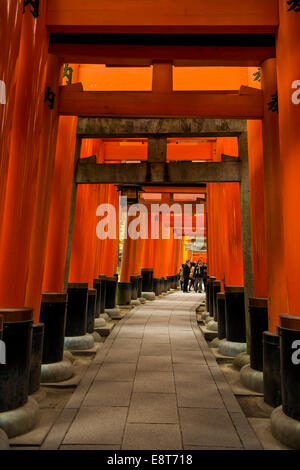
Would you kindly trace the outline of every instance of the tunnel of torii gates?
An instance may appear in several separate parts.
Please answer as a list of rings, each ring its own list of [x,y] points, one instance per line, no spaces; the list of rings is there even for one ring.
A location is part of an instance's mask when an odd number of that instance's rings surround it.
[[[114,118],[187,118],[203,120],[246,120],[248,130],[249,178],[251,228],[243,235],[241,225],[241,197],[239,182],[210,178],[197,183],[205,183],[209,273],[228,285],[243,285],[245,270],[253,281],[249,294],[268,298],[269,329],[274,332],[282,312],[300,316],[299,284],[300,280],[300,224],[297,216],[300,198],[299,172],[300,124],[299,86],[300,74],[300,13],[285,1],[215,0],[200,2],[172,0],[157,8],[152,1],[127,3],[117,0],[112,8],[104,1],[73,2],[69,0],[29,2],[23,12],[24,0],[9,0],[1,4],[1,51],[0,78],[6,89],[6,104],[0,104],[0,157],[1,179],[0,202],[0,308],[33,307],[35,324],[39,321],[41,292],[63,292],[66,281],[91,281],[98,274],[113,275],[117,267],[118,239],[99,240],[96,236],[96,207],[105,201],[118,206],[117,178],[96,184],[78,184],[74,179],[74,152],[83,159],[93,156],[95,163],[115,168],[118,176],[120,162],[132,160],[141,162],[147,159],[147,138],[101,137],[80,139],[81,148],[76,143],[78,116]],[[175,162],[201,160],[197,165],[230,165],[239,160],[237,136],[173,137],[168,138],[165,168],[174,168]],[[120,278],[139,272],[141,267],[153,267],[157,277],[175,273],[184,259],[183,242],[171,239],[125,241]],[[121,39],[124,33],[158,35],[155,41],[139,46],[138,37],[126,43]],[[252,240],[250,262],[243,266],[242,237]],[[184,32],[206,37],[204,44],[184,43]],[[181,188],[172,188],[172,181],[166,183],[167,194],[180,193],[189,185],[186,176]],[[182,45],[172,46],[172,34],[182,33]],[[170,36],[169,43],[160,43],[162,33]],[[116,34],[114,41],[102,38],[108,33]],[[69,221],[74,210],[74,224]],[[164,195],[158,182],[158,192]]]

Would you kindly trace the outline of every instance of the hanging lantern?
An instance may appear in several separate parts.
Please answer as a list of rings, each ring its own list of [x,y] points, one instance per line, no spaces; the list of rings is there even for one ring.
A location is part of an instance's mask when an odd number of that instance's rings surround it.
[[[117,185],[118,191],[120,191],[122,197],[127,197],[127,203],[130,204],[137,204],[139,201],[139,193],[144,191],[140,185],[131,184],[128,184],[124,185]]]

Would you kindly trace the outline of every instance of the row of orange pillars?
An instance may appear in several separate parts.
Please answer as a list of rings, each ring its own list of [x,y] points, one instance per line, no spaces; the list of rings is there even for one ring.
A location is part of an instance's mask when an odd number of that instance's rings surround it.
[[[0,207],[0,306],[6,320],[11,314],[4,309],[29,308],[34,310],[34,322],[38,323],[42,291],[63,293],[74,155],[77,117],[57,117],[57,100],[62,66],[57,57],[48,53],[48,34],[46,26],[46,3],[41,3],[38,21],[27,11],[23,15],[23,1],[15,0],[14,9],[5,8],[1,33],[2,50],[0,67],[0,78],[6,85],[6,104],[0,107],[0,164],[1,174]],[[264,120],[248,122],[252,245],[254,296],[268,298],[268,328],[274,334],[279,323],[279,315],[288,313],[300,317],[298,285],[300,280],[300,224],[297,216],[300,198],[299,171],[300,125],[300,108],[294,85],[300,80],[299,13],[287,9],[285,2],[279,2],[280,26],[277,38],[277,59],[268,59],[261,64],[261,83],[264,93]],[[243,284],[241,254],[240,210],[235,186],[224,184],[208,184],[208,206],[209,274],[228,284]],[[110,275],[115,252],[110,245],[93,240],[96,246],[91,258],[83,263],[79,249],[77,264],[80,276],[84,269]],[[299,368],[297,357],[291,383],[299,395]],[[76,245],[77,229],[75,228],[71,267],[71,274],[76,272]],[[107,200],[113,198],[114,190],[107,190]],[[78,194],[76,221],[80,217]],[[223,150],[225,154],[234,155],[233,149]],[[9,378],[1,376],[0,387]],[[106,191],[95,186],[93,191]],[[300,413],[292,416],[300,421]],[[82,223],[78,230],[85,230]],[[45,87],[49,92],[45,98]],[[274,104],[278,100],[278,111]]]

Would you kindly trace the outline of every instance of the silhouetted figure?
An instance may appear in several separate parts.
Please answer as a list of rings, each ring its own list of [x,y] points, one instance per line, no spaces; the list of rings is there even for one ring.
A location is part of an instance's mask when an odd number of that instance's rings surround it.
[[[184,264],[182,268],[183,268],[183,292],[187,293],[188,291],[188,287],[190,272],[190,262],[188,259],[185,264]]]

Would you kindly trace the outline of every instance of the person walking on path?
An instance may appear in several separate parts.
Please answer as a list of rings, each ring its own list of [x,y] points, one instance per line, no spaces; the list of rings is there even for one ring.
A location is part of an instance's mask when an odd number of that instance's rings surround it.
[[[183,266],[183,292],[186,293],[188,292],[188,286],[190,275],[190,262],[188,259],[185,264]]]
[[[204,286],[204,290],[206,293],[207,286],[206,288],[207,284],[207,264],[205,263],[203,263],[201,267],[201,272]]]
[[[194,274],[194,280],[195,278],[194,284],[194,288],[195,292],[197,292],[201,293],[202,291],[202,273],[201,271],[202,263],[200,259],[195,267]]]

